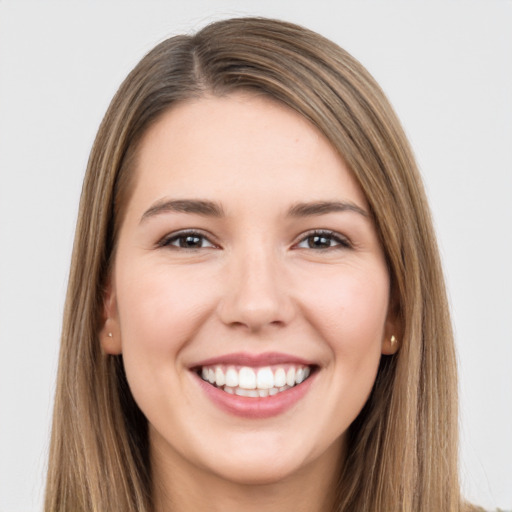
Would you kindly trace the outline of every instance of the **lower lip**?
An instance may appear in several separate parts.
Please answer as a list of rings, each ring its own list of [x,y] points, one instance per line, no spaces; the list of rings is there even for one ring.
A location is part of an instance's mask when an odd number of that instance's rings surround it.
[[[305,396],[311,387],[313,381],[316,376],[316,372],[300,384],[272,396],[255,398],[245,397],[227,393],[203,380],[199,375],[194,374],[201,388],[214,403],[223,410],[228,413],[246,418],[257,419],[267,418],[281,414],[291,408]]]

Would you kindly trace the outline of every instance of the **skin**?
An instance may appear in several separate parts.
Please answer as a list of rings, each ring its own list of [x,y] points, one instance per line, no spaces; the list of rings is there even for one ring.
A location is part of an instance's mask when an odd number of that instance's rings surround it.
[[[103,350],[111,354],[123,354],[127,378],[135,399],[149,421],[156,510],[269,511],[324,511],[332,508],[334,484],[342,466],[346,430],[361,410],[373,386],[381,354],[397,350],[389,341],[397,326],[389,311],[390,283],[384,257],[364,195],[343,160],[314,126],[290,109],[262,96],[238,93],[225,97],[205,97],[176,105],[151,126],[143,138],[139,152],[134,186],[120,230],[118,247],[105,301],[105,324],[101,334]],[[221,410],[203,391],[190,367],[199,361],[240,351],[248,353],[280,352],[315,362],[317,372],[308,391],[294,406],[271,418],[244,418]],[[165,200],[209,200],[223,207],[224,216],[154,209]],[[353,209],[291,216],[289,210],[298,203],[342,201]],[[185,241],[173,235],[187,229],[197,231],[196,248],[179,247]],[[327,231],[318,247],[312,243],[311,230]]]

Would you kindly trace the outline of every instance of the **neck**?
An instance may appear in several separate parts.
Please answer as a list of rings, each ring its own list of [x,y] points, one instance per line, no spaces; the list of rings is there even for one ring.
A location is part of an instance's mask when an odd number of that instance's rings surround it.
[[[266,482],[252,483],[231,481],[198,467],[183,459],[177,461],[174,456],[170,460],[160,452],[152,449],[152,468],[154,487],[153,491],[155,512],[197,512],[197,510],[207,510],[211,512],[263,512],[329,512],[334,510],[336,485],[341,469],[340,459],[341,446],[332,446],[332,455],[315,460],[308,465],[276,482]]]

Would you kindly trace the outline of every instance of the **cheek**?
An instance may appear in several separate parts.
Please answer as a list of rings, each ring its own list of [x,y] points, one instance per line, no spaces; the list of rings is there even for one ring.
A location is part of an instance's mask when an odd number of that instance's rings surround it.
[[[361,411],[373,387],[381,357],[382,342],[386,325],[389,291],[389,281],[386,267],[380,264],[371,266],[349,266],[338,268],[314,282],[310,281],[303,296],[304,312],[312,329],[312,333],[320,344],[326,347],[325,358],[325,378],[320,382],[324,408],[326,412],[325,421],[320,424],[320,434],[331,441],[343,434]]]
[[[351,267],[344,272],[337,272],[324,281],[323,286],[315,288],[317,292],[310,291],[309,311],[310,321],[328,347],[330,355],[331,386],[338,391],[332,397],[344,403],[342,415],[346,413],[350,421],[356,416],[364,404],[374,384],[381,356],[382,344],[385,333],[389,296],[389,278],[384,266],[368,269]]]
[[[118,287],[118,307],[124,360],[135,357],[140,361],[154,359],[158,360],[171,358],[175,361],[182,347],[193,338],[195,333],[211,310],[214,300],[206,292],[213,287],[205,287],[202,278],[193,278],[183,271],[170,272],[169,269],[146,265],[139,268],[133,265],[126,265],[132,277],[120,274],[118,282],[123,284]]]
[[[310,290],[309,299],[311,319],[319,331],[323,333],[335,353],[345,356],[352,356],[363,355],[374,346],[380,354],[380,345],[383,339],[389,299],[389,281],[386,270],[378,268],[372,272],[361,269],[357,272],[350,269],[343,273],[339,272],[324,280],[323,286],[317,286]]]
[[[182,349],[186,347],[211,311],[213,298],[207,295],[201,279],[193,279],[184,272],[171,272],[169,267],[126,264],[127,273],[121,268],[117,280],[117,299],[122,345],[123,360],[128,382],[135,400],[149,421],[157,421],[160,415],[169,418],[173,417],[173,400],[169,400],[168,391],[172,389],[175,396],[186,397],[190,391],[183,386],[183,381],[180,377],[184,369],[181,359]]]

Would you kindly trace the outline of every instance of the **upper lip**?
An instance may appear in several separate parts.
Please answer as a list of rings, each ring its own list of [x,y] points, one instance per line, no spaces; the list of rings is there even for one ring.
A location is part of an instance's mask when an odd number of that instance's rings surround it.
[[[316,364],[309,360],[293,355],[275,352],[269,352],[258,354],[253,354],[245,352],[238,352],[217,356],[203,360],[193,364],[190,368],[194,368],[217,365],[228,365],[256,367],[268,366],[282,364],[295,364],[309,366]]]

